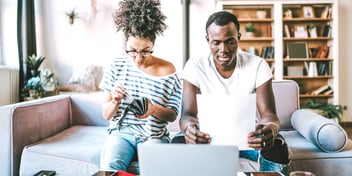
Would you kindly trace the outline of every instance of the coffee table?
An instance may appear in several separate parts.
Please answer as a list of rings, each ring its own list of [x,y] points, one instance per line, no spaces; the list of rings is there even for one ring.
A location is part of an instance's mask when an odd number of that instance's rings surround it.
[[[284,176],[284,175],[278,172],[239,172],[237,176]],[[130,174],[126,172],[121,172],[121,174],[117,173],[119,172],[103,171],[98,171],[92,176],[126,176],[133,175],[135,174]]]

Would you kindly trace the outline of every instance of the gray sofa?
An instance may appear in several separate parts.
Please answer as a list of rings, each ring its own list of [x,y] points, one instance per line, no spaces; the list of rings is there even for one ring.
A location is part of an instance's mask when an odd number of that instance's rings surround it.
[[[0,175],[32,175],[41,170],[55,170],[58,175],[91,175],[99,170],[99,157],[106,131],[107,122],[102,118],[101,107],[103,100],[102,92],[84,94],[61,95],[25,102],[0,107],[1,120],[0,127],[1,140],[0,147]],[[292,161],[290,165],[290,171],[299,170],[311,171],[318,176],[331,175],[350,175],[352,168],[348,166],[352,161],[352,153],[351,140],[344,141],[343,146],[339,145],[339,152],[324,152],[318,144],[309,134],[315,130],[308,130],[307,134],[304,133],[305,129],[317,129],[312,127],[306,127],[299,131],[293,128],[291,121],[294,115],[298,117],[305,116],[306,112],[299,112],[298,89],[296,83],[291,81],[275,81],[273,85],[276,101],[278,113],[280,117],[282,130],[280,133],[286,138],[290,151],[290,157]],[[173,135],[178,131],[178,122],[176,121],[167,126]],[[297,121],[293,121],[297,128],[301,127]],[[318,122],[311,122],[304,125],[310,124],[314,126]],[[307,115],[305,118],[310,119]]]

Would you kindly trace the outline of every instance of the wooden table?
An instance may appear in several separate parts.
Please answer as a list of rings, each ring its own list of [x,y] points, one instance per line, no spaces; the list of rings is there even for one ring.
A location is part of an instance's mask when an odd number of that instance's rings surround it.
[[[278,172],[240,172],[239,171],[238,176],[284,176],[284,175]],[[133,175],[135,174],[131,174],[124,172],[120,173],[116,172],[106,171],[99,171],[92,176],[126,176]]]

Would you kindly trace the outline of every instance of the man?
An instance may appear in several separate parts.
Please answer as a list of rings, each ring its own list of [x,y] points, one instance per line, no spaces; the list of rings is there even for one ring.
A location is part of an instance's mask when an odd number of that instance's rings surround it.
[[[180,127],[184,135],[185,142],[189,144],[210,143],[211,141],[210,135],[198,129],[196,93],[211,94],[218,93],[225,94],[256,94],[256,104],[260,117],[257,119],[256,130],[248,134],[248,146],[256,150],[240,151],[240,157],[248,158],[256,161],[259,156],[259,167],[261,171],[280,171],[284,173],[289,162],[287,146],[283,138],[278,134],[280,126],[279,120],[276,114],[275,101],[272,88],[272,73],[267,63],[261,58],[238,49],[238,42],[241,36],[239,32],[240,27],[236,16],[226,11],[220,11],[212,14],[208,19],[206,26],[206,39],[209,45],[211,53],[209,56],[188,60],[183,71],[183,82],[182,113],[180,123]]]

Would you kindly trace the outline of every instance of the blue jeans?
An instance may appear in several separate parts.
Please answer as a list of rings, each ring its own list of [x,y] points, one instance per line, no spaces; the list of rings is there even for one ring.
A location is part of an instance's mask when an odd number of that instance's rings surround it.
[[[119,130],[112,130],[109,134],[105,140],[103,149],[101,154],[100,161],[100,169],[108,171],[113,170],[113,171],[118,170],[127,171],[128,166],[136,155],[137,145],[141,143],[167,143],[169,142],[167,137],[163,138],[154,139],[150,139],[146,141],[140,138],[135,136],[128,126],[124,126]]]
[[[259,166],[259,171],[275,171],[280,172],[287,176],[288,172],[288,167],[289,163],[288,154],[288,149],[285,141],[283,137],[279,134],[278,134],[275,140],[274,145],[272,148],[264,151],[252,150],[243,150],[239,152],[239,157],[241,158],[245,158],[254,161],[258,162]],[[171,141],[171,143],[185,143],[184,134],[180,131]]]
[[[259,166],[259,171],[275,171],[280,172],[285,175],[289,174],[288,173],[288,163],[277,163],[264,158],[260,153],[258,150],[242,150],[244,151],[240,151],[239,156],[240,154],[240,158],[245,158],[254,161],[258,162]]]

